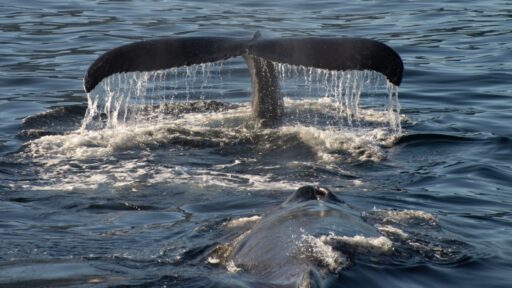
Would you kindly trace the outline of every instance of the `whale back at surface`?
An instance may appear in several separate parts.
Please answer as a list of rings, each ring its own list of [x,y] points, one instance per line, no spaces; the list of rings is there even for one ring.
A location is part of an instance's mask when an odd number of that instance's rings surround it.
[[[314,259],[310,259],[303,249],[308,249],[304,243],[304,237],[324,235],[331,233],[350,237],[358,235],[373,236],[379,236],[378,231],[372,226],[363,221],[357,212],[351,209],[326,189],[318,193],[322,195],[316,196],[314,191],[317,187],[306,186],[301,188],[281,205],[272,210],[248,231],[242,239],[233,244],[232,251],[228,258],[235,266],[268,283],[278,283],[296,286],[306,279],[314,281],[313,275],[318,275],[317,270],[322,270]]]

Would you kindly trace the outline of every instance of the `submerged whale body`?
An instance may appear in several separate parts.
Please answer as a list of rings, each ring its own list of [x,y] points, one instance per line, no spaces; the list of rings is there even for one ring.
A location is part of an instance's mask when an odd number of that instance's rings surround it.
[[[337,273],[350,264],[350,253],[343,253],[342,249],[351,249],[349,244],[345,247],[338,245],[329,246],[329,241],[322,242],[321,236],[343,235],[344,239],[353,239],[350,237],[373,237],[377,239],[380,235],[377,229],[364,221],[359,214],[338,198],[328,189],[320,187],[304,186],[298,190],[282,204],[271,211],[250,229],[226,245],[220,246],[213,252],[213,256],[241,273],[246,273],[255,279],[254,286],[316,287],[321,284],[324,274]]]
[[[176,37],[136,42],[115,48],[102,55],[91,64],[84,78],[84,88],[86,92],[90,92],[105,78],[117,73],[150,71],[154,71],[217,61],[239,56],[243,57],[250,71],[252,88],[252,111],[255,118],[264,122],[275,123],[283,116],[283,102],[279,87],[279,83],[274,66],[274,62],[292,65],[317,68],[334,71],[347,70],[371,70],[383,74],[390,82],[397,86],[401,83],[403,71],[403,63],[398,53],[388,46],[378,41],[360,38],[325,38],[303,37],[275,39],[264,39],[258,32],[251,38],[207,37]]]

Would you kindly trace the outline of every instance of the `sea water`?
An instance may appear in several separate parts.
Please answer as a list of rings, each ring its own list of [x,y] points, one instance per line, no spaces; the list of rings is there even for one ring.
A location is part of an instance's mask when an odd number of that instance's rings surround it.
[[[336,277],[328,283],[349,287],[509,287],[512,254],[511,209],[512,146],[510,125],[511,107],[510,21],[512,6],[508,1],[454,1],[447,3],[432,1],[360,1],[345,3],[322,1],[229,1],[222,4],[200,1],[51,1],[1,2],[0,97],[0,287],[43,286],[91,286],[202,287],[213,284],[223,287],[248,285],[250,271],[212,261],[211,250],[235,240],[303,184],[327,186],[380,232],[380,237],[351,236],[325,233],[296,235],[298,259],[315,259],[317,267]],[[399,91],[377,73],[366,71],[334,72],[275,63],[286,112],[281,126],[265,129],[259,128],[250,116],[250,77],[243,59],[235,58],[220,62],[159,71],[112,75],[88,95],[82,90],[85,71],[97,57],[113,47],[139,40],[173,36],[206,36],[251,37],[258,29],[267,39],[293,36],[364,37],[385,42],[401,55],[406,69]],[[355,252],[348,256],[339,247]]]

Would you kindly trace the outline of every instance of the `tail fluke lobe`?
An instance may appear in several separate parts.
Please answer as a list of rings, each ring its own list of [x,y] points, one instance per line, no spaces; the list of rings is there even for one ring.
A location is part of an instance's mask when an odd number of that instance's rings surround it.
[[[401,83],[403,71],[403,63],[398,53],[388,46],[380,42],[374,40],[359,38],[287,38],[283,39],[277,39],[261,40],[254,43],[250,46],[248,53],[255,56],[276,62],[330,70],[371,70],[379,72],[386,76],[389,81],[397,86]]]
[[[143,41],[133,43],[121,46],[107,52],[99,57],[89,68],[84,79],[84,88],[87,93],[93,90],[99,82],[103,79],[113,74],[126,72],[147,71],[153,71],[191,65],[218,61],[242,55],[247,49],[250,39],[243,39],[220,37],[188,37],[186,38],[171,38]]]

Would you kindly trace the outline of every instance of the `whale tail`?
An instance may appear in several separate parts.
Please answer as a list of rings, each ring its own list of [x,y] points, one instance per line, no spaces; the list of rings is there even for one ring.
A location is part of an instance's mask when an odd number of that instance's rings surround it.
[[[257,31],[252,38],[206,37],[176,37],[136,42],[115,48],[102,55],[94,61],[88,69],[84,79],[84,88],[86,92],[90,92],[105,78],[116,73],[154,71],[217,61],[239,56],[243,56],[250,70],[252,86],[252,108],[254,116],[259,119],[274,121],[279,119],[283,113],[282,99],[279,90],[278,80],[275,74],[273,62],[337,71],[342,70],[373,70],[381,73],[394,85],[400,85],[403,73],[403,63],[398,53],[388,46],[378,41],[360,38],[300,38],[262,39],[261,34]]]

